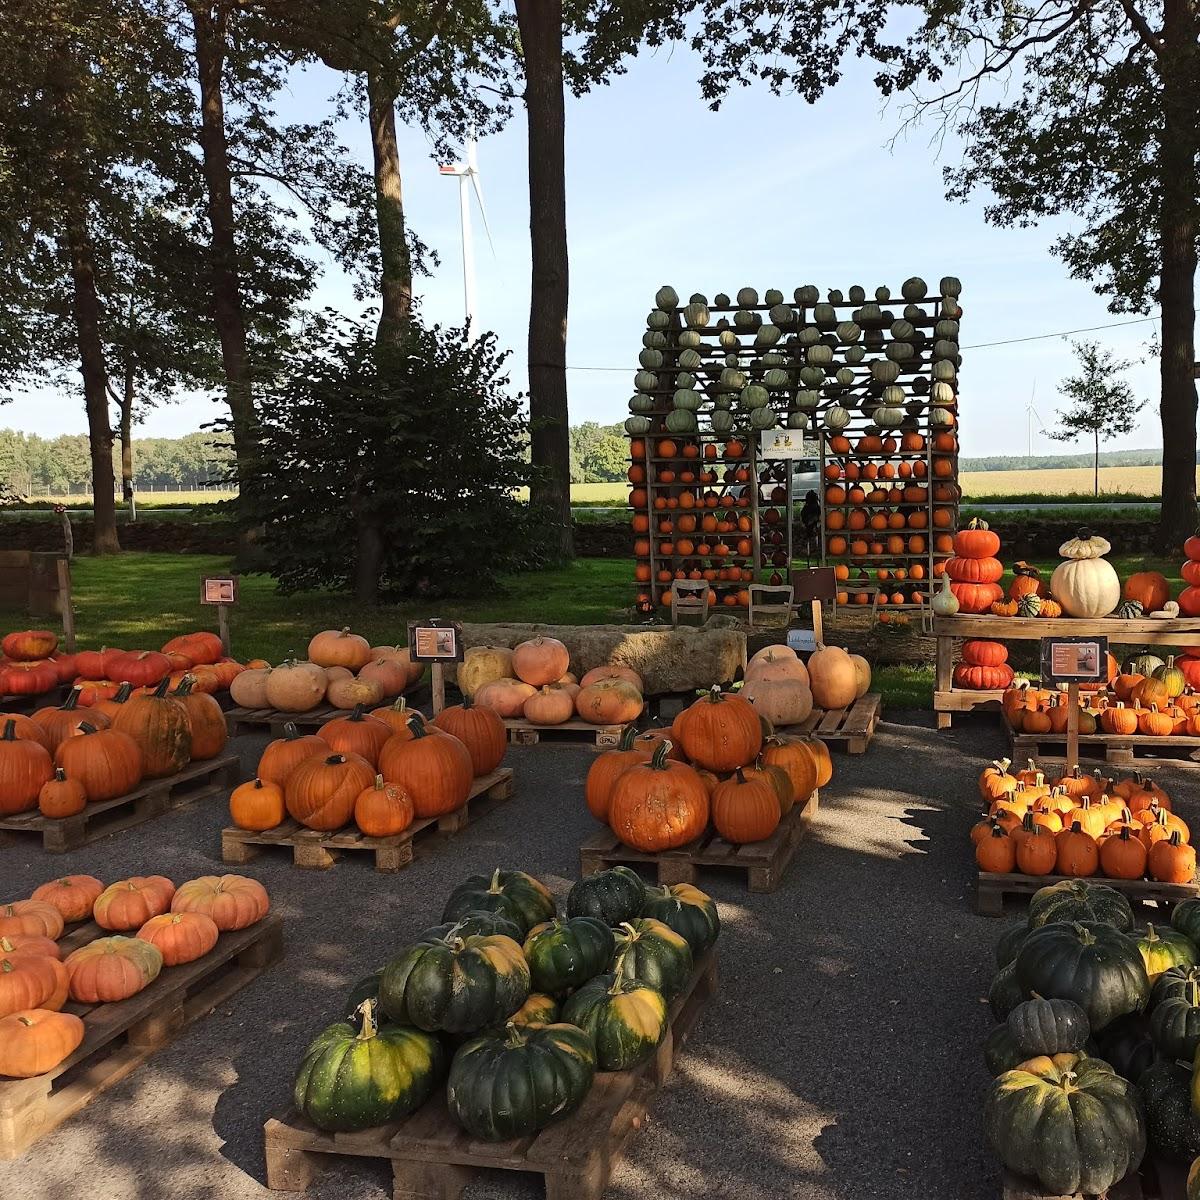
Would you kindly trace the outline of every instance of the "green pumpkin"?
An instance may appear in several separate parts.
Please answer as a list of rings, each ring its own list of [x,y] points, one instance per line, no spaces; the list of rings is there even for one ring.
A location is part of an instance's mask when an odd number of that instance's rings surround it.
[[[503,1141],[528,1136],[573,1113],[588,1095],[596,1070],[596,1054],[590,1035],[568,1023],[537,1026],[509,1026],[503,1033],[481,1035],[470,1040],[457,1050],[450,1068],[446,1096],[450,1113],[472,1136],[487,1141]]]
[[[1029,993],[1022,989],[1016,978],[1015,960],[1001,968],[994,977],[988,991],[988,1001],[992,1014],[997,1021],[1006,1021],[1008,1014],[1018,1005],[1028,998]]]
[[[611,926],[616,926],[641,914],[647,893],[646,885],[636,872],[626,866],[617,866],[579,880],[573,884],[567,896],[566,909],[568,917],[585,916],[594,917]]]
[[[468,1033],[500,1024],[521,1007],[531,991],[529,967],[518,943],[504,936],[471,936],[464,938],[451,934],[444,938],[423,940],[409,948],[384,968],[380,982],[380,1006],[388,1020],[426,1030]]]
[[[1188,899],[1175,904],[1171,914],[1171,926],[1186,936],[1195,944],[1200,945],[1200,899]]]
[[[627,980],[649,986],[662,993],[669,1002],[682,992],[690,978],[693,966],[692,952],[686,939],[662,922],[652,918],[638,918],[620,926],[616,933],[616,942],[612,968],[615,974]]]
[[[1102,1060],[1070,1054],[1037,1058],[999,1076],[992,1084],[985,1103],[984,1124],[988,1141],[1006,1167],[1024,1178],[1035,1180],[1051,1195],[1102,1194],[1140,1164],[1147,1142],[1137,1090]]]
[[[1027,924],[1023,922],[1011,927],[997,940],[995,951],[996,967],[1003,967],[1014,961],[1021,945],[1030,932]]]
[[[446,937],[452,933],[460,937],[477,936],[504,936],[520,943],[524,935],[518,923],[501,911],[476,910],[463,913],[458,920],[431,927],[420,934],[417,941],[432,940]]]
[[[1129,599],[1121,602],[1114,610],[1112,615],[1116,618],[1129,620],[1142,618],[1144,611],[1142,604],[1135,600]]]
[[[1186,1059],[1191,1062],[1200,1048],[1200,985],[1193,981],[1186,984],[1184,994],[1166,999],[1155,1005],[1151,1011],[1149,1020],[1151,1037],[1156,1047],[1163,1057],[1172,1060]]]
[[[475,875],[470,877],[452,891],[442,914],[442,921],[456,921],[465,914],[478,910],[503,912],[520,927],[522,938],[535,925],[553,918],[556,912],[554,900],[547,888],[538,880],[521,871],[504,871],[498,868],[490,875]]]
[[[558,994],[576,988],[607,969],[611,961],[614,948],[613,930],[601,920],[588,916],[576,916],[564,920],[556,919],[534,927],[525,940],[523,950],[530,969],[532,987],[540,991]]]
[[[1136,939],[1145,967],[1147,975],[1152,983],[1166,970],[1178,967],[1189,967],[1197,964],[1196,946],[1183,934],[1172,928],[1148,924],[1143,934]]]
[[[667,1002],[661,993],[654,989],[622,978],[614,973],[596,977],[573,994],[563,1007],[562,1020],[586,1031],[595,1043],[598,1069],[604,1071],[628,1070],[638,1066],[652,1056],[665,1035],[668,1023]]]
[[[688,410],[676,408],[670,411],[664,419],[664,426],[668,432],[677,433],[693,433],[698,431],[698,422],[695,414]]]
[[[1027,1057],[1020,1052],[1006,1024],[1002,1024],[995,1027],[984,1043],[984,1059],[989,1073],[993,1078],[1004,1072],[1012,1069],[1024,1061]]]
[[[1187,678],[1181,669],[1176,666],[1174,656],[1168,656],[1167,662],[1155,670],[1153,677],[1166,685],[1169,695],[1174,698],[1182,694],[1187,686]]]
[[[1114,1021],[1096,1037],[1096,1055],[1113,1066],[1117,1073],[1126,1079],[1135,1080],[1155,1060],[1155,1049],[1143,1015],[1135,1014]]]
[[[1070,1000],[1034,998],[1021,1003],[1008,1014],[1006,1024],[1023,1058],[1064,1053],[1081,1052],[1086,1044],[1090,1035],[1089,1021],[1081,1007]]]
[[[1153,983],[1150,1000],[1150,1009],[1154,1008],[1168,1000],[1182,998],[1189,993],[1189,985],[1194,982],[1200,984],[1200,966],[1191,966],[1187,967],[1173,967],[1163,972]]]
[[[1028,995],[1073,1000],[1084,1010],[1093,1029],[1100,1030],[1119,1016],[1144,1009],[1151,989],[1137,941],[1107,923],[1052,923],[1035,930],[1023,944],[1014,963],[1017,982]]]
[[[509,1024],[520,1026],[539,1026],[557,1023],[560,1018],[560,1004],[553,996],[536,992],[530,994],[523,1005],[509,1019]]]
[[[1106,922],[1123,931],[1132,931],[1134,924],[1133,913],[1128,899],[1121,893],[1110,887],[1077,879],[1068,879],[1039,889],[1031,898],[1028,912],[1029,928],[1034,929],[1051,922],[1096,921]]]
[[[686,940],[695,958],[715,943],[720,932],[720,921],[716,904],[709,896],[690,884],[647,886],[641,916],[661,921]]]
[[[349,992],[343,1007],[345,1021],[353,1023],[363,1002],[369,999],[377,1004],[381,970],[378,970],[358,981]]]
[[[1151,1148],[1175,1162],[1188,1163],[1200,1155],[1200,1122],[1192,1110],[1191,1097],[1192,1071],[1172,1060],[1153,1063],[1136,1079],[1144,1108],[1147,1139]]]
[[[430,1096],[445,1073],[445,1053],[438,1038],[414,1028],[375,1024],[375,1003],[368,999],[361,1005],[355,1023],[341,1022],[326,1028],[307,1048],[292,1090],[296,1109],[316,1127],[334,1132],[360,1130],[399,1119],[420,1107]]]

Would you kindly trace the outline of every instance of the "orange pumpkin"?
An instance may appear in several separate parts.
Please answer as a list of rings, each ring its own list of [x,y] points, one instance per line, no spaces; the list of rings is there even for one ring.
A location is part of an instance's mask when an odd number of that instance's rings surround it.
[[[474,775],[478,778],[496,770],[505,757],[507,746],[507,733],[503,722],[493,710],[476,704],[467,696],[461,704],[447,707],[433,717],[432,724],[439,729],[459,739],[467,749],[471,757]]]
[[[16,721],[9,718],[0,737],[0,815],[16,814],[36,807],[41,787],[53,778],[54,770],[51,758],[44,745],[37,741],[16,738]]]
[[[319,728],[317,736],[336,753],[359,756],[375,767],[380,752],[392,733],[390,726],[372,715],[365,714],[360,704],[347,717],[336,717],[326,722]]]
[[[0,1020],[0,1075],[12,1078],[32,1078],[49,1072],[72,1055],[82,1042],[85,1032],[84,1022],[77,1016],[42,1008],[32,1008],[13,1012]]]
[[[53,905],[61,914],[65,922],[81,921],[91,916],[94,902],[104,889],[104,884],[93,876],[82,874],[64,876],[40,885],[31,893],[31,899]]]
[[[257,777],[265,784],[274,784],[283,788],[291,774],[300,764],[315,756],[328,754],[332,747],[316,734],[301,735],[293,722],[287,722],[283,727],[284,736],[269,743],[260,757],[257,769]]]
[[[310,641],[308,649],[308,660],[322,667],[341,666],[356,672],[372,660],[370,643],[364,638],[351,632],[348,626],[340,630],[325,630],[315,635]]]
[[[151,918],[135,933],[137,938],[156,947],[162,956],[164,966],[170,967],[194,961],[211,951],[219,939],[219,929],[210,917],[198,912],[167,912]]]
[[[399,785],[386,782],[382,775],[376,775],[374,783],[360,794],[355,803],[354,812],[355,822],[363,833],[372,837],[388,837],[401,833],[411,824],[414,816],[411,798]]]
[[[142,877],[136,876],[110,884],[97,898],[93,907],[93,917],[101,927],[111,931],[135,930],[152,917],[168,910],[175,892],[175,886],[171,880],[160,875]]]
[[[415,816],[421,818],[441,816],[461,808],[467,803],[474,777],[471,755],[459,739],[435,728],[430,731],[419,713],[413,713],[409,722],[410,739],[394,734],[384,746],[379,757],[378,770],[388,782],[398,784],[412,799]],[[358,790],[367,787],[365,782]]]
[[[748,777],[742,768],[738,767],[731,778],[719,783],[713,793],[711,803],[712,820],[717,831],[726,841],[741,844],[763,841],[777,829],[781,818],[781,808],[779,796],[765,777]]]
[[[1149,613],[1161,610],[1170,598],[1170,585],[1165,576],[1155,571],[1145,571],[1132,574],[1126,579],[1122,591],[1123,599],[1136,601],[1141,604],[1144,612]]]
[[[212,695],[194,690],[194,677],[186,676],[171,696],[182,704],[186,714],[190,733],[189,759],[196,761],[206,761],[218,756],[226,746],[228,739],[228,731],[224,715],[218,702]]]
[[[326,831],[339,829],[351,820],[356,798],[374,779],[375,771],[371,764],[358,755],[328,754],[313,756],[304,760],[288,775],[284,787],[285,804],[289,815],[308,828]]]
[[[0,958],[0,1017],[6,1017],[10,1014],[34,1009],[59,1010],[65,1003],[69,993],[69,973],[62,962],[48,955],[21,954]]]
[[[673,724],[687,758],[701,767],[718,772],[728,772],[754,761],[762,747],[763,732],[758,713],[748,701],[736,695],[724,694],[715,686],[681,713]]]
[[[168,694],[169,680],[165,678],[152,693],[135,694],[123,706],[114,721],[113,728],[128,735],[141,749],[143,756],[143,773],[146,778],[159,778],[175,774],[188,763],[191,750],[191,731],[188,713],[182,702]]]
[[[682,846],[702,835],[708,823],[710,808],[708,792],[704,782],[692,766],[667,758],[667,743],[661,743],[649,761],[631,765],[617,777],[610,794],[608,819],[610,826],[621,841],[636,849],[651,853]]]
[[[540,636],[518,644],[513,650],[513,669],[518,679],[536,688],[560,679],[569,670],[570,654],[565,645],[558,639]]]
[[[222,932],[247,928],[267,915],[270,905],[268,893],[261,883],[250,877],[234,874],[203,876],[183,883],[172,898],[171,907],[172,913],[200,913],[210,918]]]
[[[28,899],[0,905],[0,936],[9,936],[15,934],[28,934],[57,939],[63,932],[64,920],[58,908],[44,900]]]
[[[256,831],[265,831],[281,824],[286,814],[283,789],[278,783],[264,783],[261,778],[257,777],[234,788],[230,798],[230,813],[233,823],[240,828]]]

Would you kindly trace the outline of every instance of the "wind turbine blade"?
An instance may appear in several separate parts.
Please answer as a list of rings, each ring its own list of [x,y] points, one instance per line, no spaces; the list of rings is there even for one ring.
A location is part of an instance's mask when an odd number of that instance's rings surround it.
[[[468,169],[473,172],[478,171],[478,166],[476,150],[476,142],[474,134],[474,128],[472,127],[466,138],[465,145],[465,161]]]
[[[472,171],[470,177],[475,193],[485,231],[493,256],[496,256],[495,249],[487,219],[479,176],[476,172]]]

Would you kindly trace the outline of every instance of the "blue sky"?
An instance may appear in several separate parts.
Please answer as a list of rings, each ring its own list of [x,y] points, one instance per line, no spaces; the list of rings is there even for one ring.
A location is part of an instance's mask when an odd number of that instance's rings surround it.
[[[1070,346],[1061,338],[973,350],[979,344],[1129,320],[1112,314],[1084,282],[1072,280],[1047,248],[1063,225],[1000,231],[984,224],[982,199],[965,206],[944,200],[940,166],[956,156],[953,144],[935,152],[921,129],[890,151],[886,145],[901,121],[897,109],[883,109],[866,67],[855,60],[836,89],[817,105],[772,96],[763,85],[737,91],[716,114],[699,99],[697,59],[680,49],[640,57],[608,87],[567,104],[568,219],[571,257],[570,366],[620,369],[569,371],[572,421],[624,419],[646,314],[660,283],[672,283],[681,294],[793,287],[811,282],[823,289],[886,284],[894,290],[912,273],[935,283],[945,273],[963,279],[962,447],[966,454],[1026,452],[1026,403],[1036,387],[1036,408],[1052,427],[1057,381],[1072,370]],[[506,131],[479,144],[479,163],[495,250],[493,259],[475,215],[479,319],[513,350],[513,380],[523,387],[529,279],[525,122],[520,108]],[[457,181],[439,176],[421,131],[400,131],[408,220],[443,261],[434,278],[417,281],[423,311],[428,319],[458,322],[463,309]],[[19,400],[0,413],[0,423],[49,433],[85,431],[81,396],[40,396]],[[213,416],[212,401],[196,397],[150,415],[142,432],[159,436],[188,432]],[[1128,374],[1139,394],[1150,399],[1137,432],[1109,448],[1159,445],[1156,368],[1147,362]],[[321,69],[297,77],[283,115],[297,118],[319,112],[336,79]],[[1146,323],[1089,334],[1128,358],[1142,357],[1157,324]],[[316,298],[319,303],[358,310],[345,280],[331,267]],[[343,129],[347,143],[369,164],[366,127],[352,122]],[[1034,453],[1068,449],[1035,433]]]

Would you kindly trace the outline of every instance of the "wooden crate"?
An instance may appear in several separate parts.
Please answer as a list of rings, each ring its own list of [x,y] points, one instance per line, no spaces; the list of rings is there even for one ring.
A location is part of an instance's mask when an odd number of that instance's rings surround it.
[[[330,720],[349,715],[349,711],[324,705],[314,709],[297,713],[288,713],[273,709],[253,709],[237,706],[230,707],[224,712],[229,737],[233,738],[248,733],[257,733],[267,730],[274,737],[282,736],[285,725],[291,723],[300,731],[315,730]]]
[[[976,890],[976,911],[983,915],[1002,916],[1004,897],[1011,895],[1029,896],[1041,888],[1069,878],[1061,875],[1034,876],[1016,873],[993,873],[980,871],[978,875]],[[1095,881],[1122,892],[1132,903],[1153,902],[1162,907],[1200,896],[1200,887],[1197,883],[1183,884],[1171,884],[1150,880],[1123,880],[1097,876]]]
[[[1081,766],[1091,762],[1102,761],[1115,768],[1128,771],[1165,766],[1194,770],[1200,769],[1200,735],[1173,735],[1162,737],[1100,733],[1080,734],[1079,738]],[[1030,759],[1049,764],[1076,765],[1066,763],[1066,734],[1029,734],[1015,731],[1005,715],[1003,724],[1009,740],[1011,761],[1022,763]]]
[[[589,1095],[575,1113],[530,1137],[497,1143],[478,1141],[452,1121],[442,1088],[418,1111],[402,1121],[354,1133],[324,1133],[292,1111],[266,1122],[264,1131],[268,1189],[305,1191],[325,1166],[330,1155],[391,1159],[395,1198],[455,1200],[482,1170],[520,1171],[543,1176],[546,1200],[599,1200],[628,1138],[644,1124],[655,1089],[669,1078],[677,1054],[704,1005],[716,988],[716,958],[711,949],[699,960],[686,991],[671,1004],[669,1031],[655,1056],[634,1071],[597,1074]]]
[[[581,875],[587,876],[616,865],[628,865],[636,868],[654,868],[659,884],[694,883],[700,868],[733,868],[747,872],[747,889],[752,892],[772,892],[779,886],[797,848],[819,810],[819,792],[815,789],[804,804],[796,803],[769,839],[741,846],[724,841],[711,829],[698,839],[678,849],[653,854],[641,852],[622,843],[610,829],[599,830],[580,847]]]
[[[580,744],[599,751],[614,748],[618,745],[624,726],[620,725],[597,725],[580,720],[572,720],[553,726],[536,725],[526,720],[510,718],[504,720],[510,744],[525,745],[536,745],[543,739]]]
[[[86,1005],[69,1002],[63,1009],[83,1018],[86,1033],[80,1047],[53,1070],[28,1080],[0,1080],[0,1159],[13,1159],[133,1071],[159,1048],[174,1040],[186,1026],[208,1014],[253,980],[282,953],[282,919],[273,913],[247,929],[222,934],[213,950],[191,963],[163,969],[158,978],[140,993],[123,1002]],[[64,953],[109,932],[90,921],[59,941]]]
[[[177,774],[166,778],[148,781],[124,796],[88,804],[81,813],[65,818],[46,818],[36,810],[0,818],[0,845],[12,840],[14,834],[39,834],[42,838],[42,848],[49,853],[62,853],[151,819],[195,801],[218,795],[226,799],[241,773],[237,755],[227,755],[219,758],[190,764]]]
[[[222,861],[231,864],[244,864],[257,857],[265,846],[290,848],[295,866],[308,869],[329,869],[343,851],[369,851],[373,853],[376,871],[397,872],[413,861],[415,837],[427,831],[455,834],[514,794],[512,768],[501,768],[474,781],[467,805],[441,817],[416,819],[403,833],[386,837],[367,837],[352,823],[333,833],[311,830],[290,819],[271,830],[257,832],[230,826],[222,829]]]
[[[881,716],[881,696],[876,693],[868,693],[846,708],[831,710],[815,708],[806,720],[795,725],[781,727],[776,731],[782,735],[801,735],[819,738],[832,749],[840,749],[851,754],[861,754],[866,752]]]

